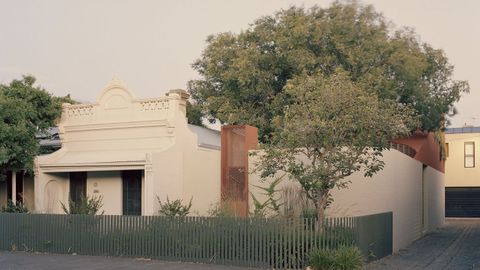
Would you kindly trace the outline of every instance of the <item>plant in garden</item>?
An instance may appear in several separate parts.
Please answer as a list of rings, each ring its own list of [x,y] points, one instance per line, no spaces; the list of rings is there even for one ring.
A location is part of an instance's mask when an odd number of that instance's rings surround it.
[[[212,204],[211,205],[207,212],[208,216],[213,217],[228,217],[228,218],[236,216],[235,212],[231,206],[231,201],[228,199],[222,199]]]
[[[286,174],[285,172],[282,176],[278,177],[269,183],[270,184],[266,187],[255,185],[253,186],[260,189],[265,193],[261,193],[267,197],[267,198],[264,202],[260,202],[260,201],[252,192],[251,195],[253,201],[254,207],[253,217],[279,216],[282,213],[280,213],[283,203],[280,202],[280,198],[278,197],[278,193],[282,191],[277,188],[277,187],[281,182]]]
[[[80,203],[75,203],[70,197],[68,207],[62,202],[60,202],[63,211],[67,214],[71,214],[92,215],[96,215],[103,206],[103,196],[86,196],[80,196]],[[102,211],[101,215],[103,215],[104,211]]]
[[[310,255],[309,261],[311,266],[316,270],[350,270],[361,269],[365,264],[365,259],[361,252],[357,247],[349,246],[342,246],[337,249],[333,250],[328,249],[324,250],[314,250]]]
[[[158,196],[157,195],[157,200],[160,206],[159,213],[161,215],[169,217],[184,217],[188,215],[192,206],[192,202],[193,198],[192,197],[187,205],[183,205],[183,200],[179,199],[172,201],[169,200],[168,195],[166,201],[167,202],[162,203],[162,202]]]
[[[0,212],[9,213],[29,213],[29,210],[24,206],[22,202],[16,202],[16,203],[11,200],[8,200],[6,206],[2,207],[0,211]]]
[[[369,177],[383,168],[384,163],[381,159],[382,151],[389,148],[389,139],[407,135],[417,123],[413,110],[408,106],[401,105],[395,102],[382,100],[375,95],[364,90],[361,85],[352,82],[344,71],[338,70],[333,74],[327,77],[319,74],[300,77],[289,82],[285,92],[297,101],[285,108],[285,114],[275,118],[276,130],[272,135],[271,144],[263,144],[256,166],[261,172],[261,177],[267,179],[276,175],[280,172],[287,174],[288,178],[299,183],[308,199],[315,205],[319,219],[319,227],[322,227],[324,212],[332,198],[330,192],[332,188],[348,188],[349,180],[344,178],[359,170]]]

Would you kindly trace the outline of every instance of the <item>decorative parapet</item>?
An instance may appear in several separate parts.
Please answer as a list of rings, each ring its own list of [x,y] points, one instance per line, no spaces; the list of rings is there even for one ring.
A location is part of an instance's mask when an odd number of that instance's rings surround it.
[[[69,118],[76,117],[92,116],[94,113],[94,105],[92,104],[81,104],[71,105],[67,103],[63,105],[64,107],[64,111],[67,115]]]
[[[168,98],[158,98],[154,99],[146,99],[135,101],[140,104],[139,110],[142,111],[157,111],[168,110],[169,108],[169,102]]]
[[[62,121],[60,125],[65,125],[69,126],[74,125],[99,124],[106,123],[147,121],[172,119],[179,113],[186,115],[186,102],[188,95],[186,91],[179,89],[171,90],[163,97],[143,99],[135,99],[134,96],[118,79],[114,78],[110,84],[104,90],[98,98],[96,103],[86,104],[71,104],[67,103],[63,104]]]

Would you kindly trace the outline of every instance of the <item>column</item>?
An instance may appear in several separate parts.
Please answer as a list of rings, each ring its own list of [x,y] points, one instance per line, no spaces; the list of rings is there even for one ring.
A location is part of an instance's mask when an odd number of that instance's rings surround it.
[[[12,178],[12,202],[16,204],[17,199],[16,198],[16,171],[12,171],[11,174],[12,172],[11,180]]]
[[[153,172],[153,166],[151,165],[145,165],[144,174],[144,206],[143,215],[148,215],[146,216],[154,215],[154,209],[155,197],[154,193]]]

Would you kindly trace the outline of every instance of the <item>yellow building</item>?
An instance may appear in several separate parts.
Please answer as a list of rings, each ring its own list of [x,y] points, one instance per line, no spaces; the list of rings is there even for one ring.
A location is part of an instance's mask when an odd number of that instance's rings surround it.
[[[447,158],[445,164],[445,205],[447,217],[480,217],[480,164],[476,158],[480,145],[480,127],[464,127],[462,128],[451,128],[446,130],[445,138],[446,144],[446,150]]]

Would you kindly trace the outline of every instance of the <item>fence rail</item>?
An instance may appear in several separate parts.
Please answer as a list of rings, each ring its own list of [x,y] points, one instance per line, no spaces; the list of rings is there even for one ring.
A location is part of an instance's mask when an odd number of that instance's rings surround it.
[[[168,260],[224,264],[256,267],[291,268],[301,268],[305,265],[309,252],[314,249],[332,249],[342,245],[358,245],[365,254],[374,253],[377,258],[390,254],[392,249],[392,212],[368,216],[337,218],[326,218],[324,228],[320,231],[316,230],[317,222],[312,219],[242,219],[197,217],[173,218],[154,216],[97,216],[34,214],[14,214],[0,213],[0,249],[91,255],[139,257]]]

